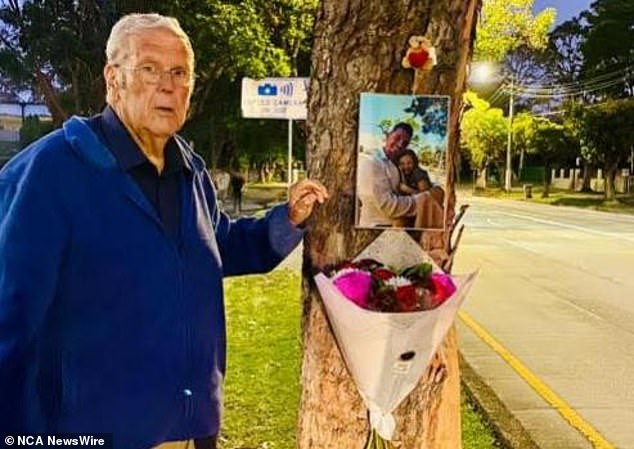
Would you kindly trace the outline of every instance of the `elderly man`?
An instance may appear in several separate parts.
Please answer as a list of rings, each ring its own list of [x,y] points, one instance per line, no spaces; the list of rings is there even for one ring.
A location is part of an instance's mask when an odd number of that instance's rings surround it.
[[[413,133],[413,129],[409,124],[402,122],[395,125],[386,137],[383,148],[378,150],[370,157],[360,155],[359,168],[357,179],[357,193],[360,204],[358,226],[366,228],[371,227],[390,227],[396,219],[416,216],[417,210],[417,202],[422,200],[421,193],[410,195],[399,195],[400,176],[396,161],[397,156],[409,146]]]
[[[195,439],[195,447],[215,447],[225,366],[225,325],[222,286],[223,276],[271,270],[303,238],[299,225],[309,217],[315,203],[327,199],[326,189],[316,181],[304,181],[291,187],[289,204],[272,209],[262,220],[242,219],[233,222],[217,206],[214,189],[202,161],[176,133],[185,121],[193,86],[194,57],[190,42],[176,20],[154,14],[125,16],[113,28],[106,47],[107,63],[104,70],[108,105],[102,113],[89,119],[74,118],[15,157],[0,173],[0,433],[111,432],[116,448],[149,448],[167,441]]]

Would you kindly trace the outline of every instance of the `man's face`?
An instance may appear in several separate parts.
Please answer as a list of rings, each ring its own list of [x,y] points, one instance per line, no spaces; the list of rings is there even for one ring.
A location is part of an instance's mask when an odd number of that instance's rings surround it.
[[[107,65],[105,74],[108,83],[114,83],[113,87],[115,94],[112,103],[120,118],[137,136],[168,138],[182,127],[186,118],[193,82],[189,81],[183,83],[183,73],[191,74],[193,69],[189,64],[185,46],[177,37],[167,30],[158,29],[146,31],[131,38],[129,57],[115,65]]]
[[[401,128],[398,128],[390,133],[387,137],[385,143],[384,150],[386,154],[390,159],[394,158],[396,154],[405,149],[409,145],[411,138],[407,131]]]

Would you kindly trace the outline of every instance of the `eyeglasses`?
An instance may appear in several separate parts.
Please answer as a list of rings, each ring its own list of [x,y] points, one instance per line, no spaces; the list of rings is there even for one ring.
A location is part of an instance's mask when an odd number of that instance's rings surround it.
[[[133,71],[139,74],[142,81],[147,84],[151,85],[155,85],[159,84],[163,76],[164,75],[168,74],[174,84],[179,87],[188,87],[194,82],[194,75],[184,68],[174,68],[163,71],[158,69],[155,65],[147,64],[137,67],[128,67],[117,65],[114,66],[123,69]]]

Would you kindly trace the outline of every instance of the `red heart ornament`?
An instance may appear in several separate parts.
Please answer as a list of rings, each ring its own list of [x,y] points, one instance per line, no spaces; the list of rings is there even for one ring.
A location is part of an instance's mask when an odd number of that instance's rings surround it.
[[[416,51],[410,51],[408,55],[408,60],[411,66],[416,69],[423,67],[429,58],[429,54],[425,49],[421,49]]]

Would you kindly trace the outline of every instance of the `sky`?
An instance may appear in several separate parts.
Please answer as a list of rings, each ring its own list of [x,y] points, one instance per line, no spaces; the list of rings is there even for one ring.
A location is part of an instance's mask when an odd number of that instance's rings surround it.
[[[588,9],[593,0],[535,0],[533,10],[536,12],[540,11],[547,7],[554,7],[557,11],[557,16],[556,23],[559,24],[578,15],[581,12]]]

